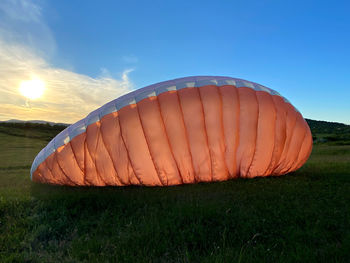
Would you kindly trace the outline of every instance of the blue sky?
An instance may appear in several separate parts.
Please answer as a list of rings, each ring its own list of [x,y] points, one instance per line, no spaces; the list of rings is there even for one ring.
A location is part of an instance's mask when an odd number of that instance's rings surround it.
[[[20,43],[23,49],[35,55],[35,59],[43,62],[32,72],[45,79],[47,75],[53,76],[47,81],[49,87],[64,92],[69,83],[75,81],[76,99],[70,103],[83,103],[89,94],[81,95],[84,84],[94,90],[96,96],[103,93],[101,100],[90,99],[89,106],[61,121],[72,121],[114,98],[126,91],[169,79],[194,75],[219,75],[241,78],[256,82],[276,90],[291,101],[303,114],[305,118],[342,122],[350,124],[350,48],[350,3],[339,1],[335,2],[327,1],[37,1],[21,0],[3,7],[0,15],[6,18],[2,25],[6,28],[5,34],[1,35],[2,44],[12,48]],[[30,108],[32,114],[37,108],[54,106],[47,93],[46,101],[16,101],[23,108]],[[28,21],[16,21],[27,12],[33,13],[33,19]],[[0,118],[6,118],[22,109],[17,107],[15,111],[2,114],[0,106]],[[11,16],[12,9],[18,13],[17,20]],[[74,111],[74,107],[67,105],[60,105],[66,109]],[[41,115],[29,114],[27,118],[41,117]],[[109,90],[105,92],[104,87],[106,80]],[[58,96],[51,94],[51,99]],[[58,104],[54,110],[59,111]],[[53,113],[47,112],[47,117]]]

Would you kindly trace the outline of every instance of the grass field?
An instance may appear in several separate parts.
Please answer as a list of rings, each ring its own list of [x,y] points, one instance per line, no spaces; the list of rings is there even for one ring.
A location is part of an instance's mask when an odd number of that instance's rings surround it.
[[[42,185],[31,183],[29,171],[32,160],[39,151],[57,131],[53,130],[24,132],[20,129],[5,127],[0,132],[0,262],[349,262],[350,250],[350,145],[315,144],[311,159],[298,171],[286,176],[245,180],[241,179],[218,183],[191,185],[163,188],[128,187],[122,188],[76,188]]]

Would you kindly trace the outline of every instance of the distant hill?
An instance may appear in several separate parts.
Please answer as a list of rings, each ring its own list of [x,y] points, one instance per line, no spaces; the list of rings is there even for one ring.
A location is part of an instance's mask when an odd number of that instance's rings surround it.
[[[68,124],[57,123],[42,121],[28,121],[12,120],[7,121],[0,121],[0,133],[4,133],[9,135],[23,137],[38,139],[49,141],[68,126]]]
[[[313,137],[314,142],[317,143],[327,143],[339,145],[350,145],[350,125],[334,122],[320,121],[308,119],[306,119],[307,122],[311,130]]]
[[[350,125],[348,125],[341,123],[334,122],[320,121],[316,120],[306,119],[307,122],[313,134],[333,134],[331,133],[339,134],[350,133]]]
[[[13,119],[9,119],[11,120],[4,121],[0,121],[0,123],[26,123],[43,124],[48,124],[52,126],[57,125],[68,126],[71,124],[61,123],[57,123],[48,121],[38,120],[28,120],[28,121]]]

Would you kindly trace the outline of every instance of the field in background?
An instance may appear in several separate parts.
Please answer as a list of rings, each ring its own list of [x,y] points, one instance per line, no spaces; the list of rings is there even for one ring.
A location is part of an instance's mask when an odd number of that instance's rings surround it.
[[[63,127],[57,126],[21,124],[0,124],[0,262],[139,262],[348,262],[350,247],[350,159],[349,126],[331,127],[323,123],[309,120],[316,142],[312,155],[307,164],[295,173],[280,177],[260,178],[249,180],[240,179],[225,182],[161,188],[129,187],[121,188],[72,188],[35,184],[30,181],[29,169],[34,157]]]

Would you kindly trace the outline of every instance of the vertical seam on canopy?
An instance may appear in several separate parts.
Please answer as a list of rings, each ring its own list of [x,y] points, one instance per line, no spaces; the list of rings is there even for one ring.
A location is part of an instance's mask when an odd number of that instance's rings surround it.
[[[95,155],[93,159],[93,162],[95,166],[96,172],[99,177],[104,184],[107,185],[108,185],[103,179],[101,175],[99,170],[98,169],[96,162],[96,154],[99,141],[101,135],[100,132],[100,125],[102,125],[97,123],[101,121],[99,119],[96,123],[98,130],[97,129],[97,134],[96,143],[94,151],[95,151]],[[91,154],[90,155],[91,157]]]
[[[121,180],[119,176],[115,167],[114,168],[114,163],[110,153],[107,147],[106,146],[103,135],[103,133],[100,128],[101,138],[103,145],[112,164],[112,166],[115,172],[116,178],[120,183],[123,187],[124,183]],[[100,125],[102,126],[102,122],[99,123],[101,123]]]
[[[305,157],[299,161],[297,169],[298,168],[300,168],[308,159],[309,158],[312,151],[312,143],[311,143],[307,152],[306,153]],[[305,121],[305,125],[307,129],[306,132],[305,140],[307,137],[308,139],[308,132],[309,134],[309,131],[312,138],[312,134],[310,129],[306,121],[304,120]],[[304,141],[303,143],[305,143]]]
[[[156,172],[158,178],[162,186],[164,186],[164,185],[161,179],[158,171],[156,167],[155,166],[154,160],[152,154],[150,150],[149,144],[147,139],[147,135],[146,137],[145,133],[142,123],[140,115],[139,108],[137,104],[138,103],[134,104],[136,105],[138,116],[140,123],[144,138],[145,138],[146,146],[147,144],[148,152],[149,154],[154,168]],[[134,100],[136,101],[136,99]]]
[[[231,177],[229,170],[227,166],[226,159],[226,151],[227,147],[226,144],[226,140],[224,128],[223,113],[223,103],[222,99],[220,86],[215,86],[217,91],[220,103],[219,109],[220,111],[220,117],[219,115],[220,120],[221,128],[220,126],[221,132],[221,139],[224,143],[224,147],[223,152],[221,152],[223,159],[223,163],[225,167],[228,177],[227,179],[230,179]]]
[[[47,160],[49,156],[53,155],[53,157],[54,157],[56,150],[47,157],[46,158],[43,162],[44,164],[45,162],[45,165],[50,172],[53,179],[54,181],[55,179],[55,177],[53,173],[48,164]],[[55,146],[54,148],[56,148]],[[46,181],[46,178],[45,179]]]
[[[274,153],[275,147],[276,130],[277,111],[272,95],[270,93],[266,92],[270,97],[274,110],[274,124],[273,135],[274,133],[273,140],[273,148],[269,164],[263,173],[262,176],[267,176],[266,172],[267,173],[269,171],[270,165],[272,161]]]
[[[77,165],[80,169],[82,171],[83,173],[83,171],[79,164],[77,160],[76,154],[73,148],[73,146],[71,142],[71,139],[68,143],[70,144],[70,147],[72,151],[74,158],[75,161]]]
[[[275,114],[274,137],[274,144],[272,154],[269,165],[264,173],[266,176],[266,172],[269,172],[268,176],[269,175],[270,175],[273,169],[273,164],[274,166],[273,160],[275,155],[277,151],[276,143],[277,133],[276,131],[277,127],[277,118],[278,112],[277,114],[278,109],[275,102],[273,98],[274,95],[269,94],[273,103],[273,107],[275,108]]]
[[[39,178],[39,182],[42,183],[50,184],[51,183],[47,181],[45,177],[46,176],[44,176],[38,171],[37,170],[36,177]]]
[[[288,169],[287,173],[291,172],[296,169],[298,168],[299,162],[298,162],[300,154],[301,154],[302,145],[304,142],[306,138],[307,132],[304,128],[304,135],[301,143],[301,147],[299,147],[297,156],[296,157],[296,158],[289,169]],[[305,125],[304,126],[305,128]]]
[[[298,157],[300,153],[302,147],[299,147],[298,152],[298,153],[295,160],[292,160],[286,164],[290,166],[285,168],[287,169],[284,169],[285,173],[287,173],[291,172],[291,169],[295,166],[295,162],[299,161],[298,160]],[[302,117],[300,113],[297,113],[296,123],[295,126],[297,125],[297,121],[300,121],[297,119],[302,118]],[[303,143],[303,141],[305,137],[306,133],[305,129],[303,129],[304,133],[303,138],[301,143]],[[297,136],[294,131],[293,129],[293,136]],[[295,127],[294,128],[295,130]],[[292,138],[293,140],[293,137]]]
[[[163,130],[165,134],[170,151],[173,158],[174,163],[175,163],[179,176],[183,185],[184,182],[181,173],[175,158],[172,147],[171,148],[170,142],[166,129],[164,121],[162,114],[161,108],[158,99],[158,95],[156,95],[156,98],[158,109],[162,123]]]
[[[143,185],[142,181],[140,180],[136,174],[132,163],[130,158],[128,148],[127,149],[126,144],[124,140],[121,124],[119,119],[119,115],[118,114],[118,118],[114,118],[117,122],[118,120],[119,125],[120,133],[121,140],[124,146],[128,159],[128,165],[129,163],[131,167],[134,175],[135,177],[139,183],[139,185]],[[129,174],[128,172],[128,177],[129,185],[131,185],[130,176],[129,178]]]
[[[54,138],[54,148],[56,149],[54,153],[54,159],[53,161],[57,163],[58,166],[63,174],[68,180],[69,181],[73,183],[73,185],[76,185],[65,173],[60,165],[57,154],[58,154],[58,151],[57,151],[59,147],[56,146],[56,142]]]
[[[286,159],[288,156],[288,151],[290,147],[290,144],[289,146],[288,144],[288,149],[286,150],[285,159],[281,161],[280,159],[280,163],[277,166],[275,170],[276,172],[277,170],[279,174],[283,169],[283,167],[286,163]],[[294,134],[294,130],[296,125],[296,119],[295,117],[295,121],[292,128],[291,129],[291,136],[289,140],[289,144],[292,140]],[[286,140],[284,146],[285,148],[286,144],[287,141],[288,139],[286,135]],[[294,110],[295,112],[294,106],[292,110]],[[283,151],[281,156],[282,158],[283,153]],[[288,116],[288,111],[287,113],[287,118]],[[286,121],[287,123],[287,119],[286,117]],[[286,132],[287,134],[287,130],[286,128]],[[287,129],[287,126],[286,127]],[[284,149],[283,150],[284,152]]]
[[[49,172],[50,172],[53,179],[55,179],[54,174],[53,175],[52,171],[49,166],[47,162],[47,157],[43,162],[47,168]],[[52,154],[54,154],[53,152]],[[46,181],[46,178],[45,179]]]
[[[213,174],[212,161],[211,152],[210,150],[208,136],[206,128],[205,112],[204,111],[203,101],[202,100],[200,90],[199,92],[200,87],[196,87],[199,97],[201,106],[202,114],[203,114],[204,128],[206,139],[206,144],[208,149],[210,161],[210,171],[211,183],[213,180]]]
[[[250,171],[254,166],[256,159],[257,145],[258,141],[259,125],[259,124],[261,117],[260,103],[258,98],[257,95],[257,91],[253,90],[254,91],[254,95],[256,100],[258,110],[256,126],[255,131],[256,131],[255,138],[254,151],[252,159],[246,174],[247,177],[251,176],[250,175]]]
[[[87,173],[86,164],[86,160],[87,158],[86,157],[88,150],[86,139],[87,137],[87,131],[86,129],[85,133],[83,145],[83,147],[84,155],[83,153],[84,159],[84,175],[83,179],[84,181],[84,185],[88,184],[91,185],[91,183],[86,179]]]
[[[85,133],[84,135],[84,139],[82,144],[83,150],[83,155],[82,153],[83,159],[83,183],[85,186],[87,182],[86,179],[86,167],[85,158],[86,160],[85,151],[86,137],[87,133],[86,124],[86,119],[83,120],[85,130],[84,133]],[[83,134],[82,132],[81,134]]]
[[[301,148],[297,158],[297,162],[295,166],[293,167],[295,168],[294,171],[300,168],[300,164],[302,164],[302,161],[304,158],[301,159],[300,156],[301,152]],[[306,131],[302,144],[306,144],[305,143],[307,137],[307,133]]]
[[[76,164],[79,168],[82,173],[83,173],[83,171],[79,164],[74,150],[72,144],[70,140],[69,143],[69,144],[73,154],[74,158],[73,158]]]
[[[241,138],[240,134],[241,136],[241,112],[242,112],[241,108],[242,104],[241,101],[241,97],[237,86],[234,87],[236,87],[238,102],[239,100],[239,105],[238,110],[239,108],[239,114],[238,127],[237,132],[239,136],[238,140],[238,144],[236,146],[236,150],[235,148],[236,154],[236,161],[235,159],[236,164],[237,176],[239,178],[244,178],[242,177],[241,168],[241,157],[242,153],[239,157],[240,160],[239,165],[237,161],[238,157],[238,151],[240,144]]]
[[[86,124],[87,118],[85,118],[84,121],[85,130],[84,143],[84,184],[93,185],[88,179],[87,181],[87,166],[86,162],[87,160],[86,155],[89,154],[90,158],[91,159],[92,159],[87,142],[88,130],[88,126]],[[96,166],[95,168],[95,172],[97,173]]]
[[[47,160],[45,160],[44,163],[48,170],[51,175],[52,179],[53,180],[55,180],[50,183],[54,184],[57,184],[57,180],[54,175],[54,174],[50,168],[48,164]],[[48,180],[47,180],[48,182],[50,181]],[[46,181],[46,178],[45,179]]]
[[[92,157],[87,141],[88,131],[88,126],[86,129],[86,139],[85,137],[86,143],[86,147],[88,155],[89,154],[91,161],[92,159],[92,164],[93,164],[95,169],[96,177],[99,177],[102,182],[106,185],[107,185],[105,181],[103,180],[99,174],[99,172],[96,165],[96,161],[95,158]],[[98,140],[99,138],[97,137],[96,140],[97,142],[95,148],[95,152],[96,152]],[[99,136],[99,132],[97,132],[97,136],[98,136]],[[84,166],[86,169],[86,164]],[[98,128],[99,130],[99,127]],[[85,159],[86,161],[86,158]]]
[[[184,115],[182,107],[180,98],[178,92],[178,90],[176,90],[177,102],[178,102],[181,113],[182,120],[185,130],[186,144],[188,149],[189,155],[190,153],[192,167],[194,183],[198,182],[200,180],[197,180],[196,176],[197,176],[195,171],[194,168],[193,159],[191,150],[189,142],[188,133],[186,125],[184,118]]]
[[[292,135],[290,139],[288,150],[286,156],[286,158],[289,156],[290,145],[294,136],[296,136],[295,133],[296,126],[297,124],[297,120],[298,116],[297,117],[296,115],[295,120],[292,130],[291,128],[292,134]],[[288,165],[288,159],[287,159],[284,161],[283,165],[285,166]],[[293,110],[296,112],[294,114],[298,115],[298,112],[293,106]],[[286,170],[282,167],[281,170],[282,171]],[[285,174],[285,172],[282,173]],[[287,160],[287,162],[285,161]]]
[[[240,167],[238,167],[237,162],[237,152],[240,142],[240,129],[241,111],[241,103],[239,95],[238,89],[236,86],[232,86],[234,87],[237,98],[238,106],[238,113],[236,113],[238,116],[238,118],[236,122],[237,126],[236,127],[236,131],[235,131],[237,135],[236,136],[235,147],[234,151],[235,157],[234,161],[235,163],[235,170],[236,174],[232,176],[239,178],[240,176],[241,178],[240,171]]]
[[[55,153],[55,160],[58,166],[63,174],[68,180],[69,181],[74,185],[78,185],[76,183],[72,181],[69,177],[64,171],[61,166],[59,162],[57,154],[58,154],[56,150]]]
[[[45,176],[40,174],[39,170],[38,172],[38,167],[36,170],[38,175],[39,173],[40,175],[40,176],[44,182],[45,183],[49,183],[49,182]],[[45,162],[47,161],[45,160],[40,164],[43,164],[46,168],[48,171],[49,169],[46,164]]]
[[[225,165],[228,172],[229,178],[230,180],[232,177],[232,175],[231,175],[227,166],[227,162],[226,157],[227,151],[229,147],[226,144],[226,138],[224,126],[224,122],[223,117],[224,113],[222,97],[223,95],[221,91],[223,89],[220,89],[226,85],[222,85],[220,86],[216,86],[219,94],[220,102],[221,121],[222,133],[223,137],[224,145],[225,148],[223,153],[224,155],[224,165]]]
[[[288,150],[286,155],[286,159],[283,163],[283,166],[278,170],[284,174],[288,173],[288,171],[292,165],[288,164],[291,162],[288,159],[288,157],[290,157],[291,144],[293,140],[294,137],[298,135],[295,134],[296,125],[297,127],[298,115],[295,119],[295,122],[292,130],[292,134],[290,140]],[[287,167],[288,166],[290,167]]]
[[[274,175],[276,171],[280,164],[281,159],[284,151],[285,151],[285,149],[287,138],[287,123],[288,115],[288,111],[286,111],[284,107],[281,108],[283,109],[285,116],[285,120],[284,118],[285,126],[284,133],[285,133],[283,145],[283,148],[279,157],[274,164],[274,167],[272,167],[271,174]],[[283,103],[285,103],[286,105],[286,103],[283,99]]]

